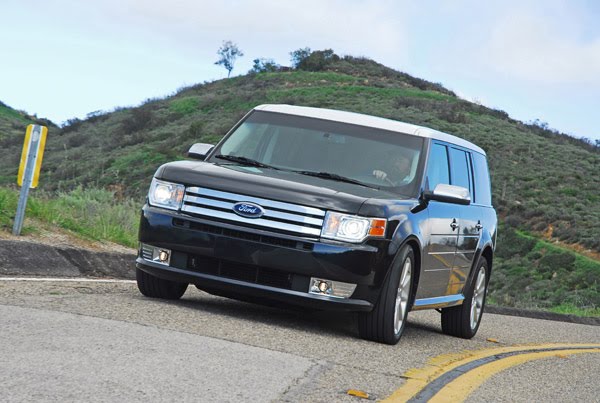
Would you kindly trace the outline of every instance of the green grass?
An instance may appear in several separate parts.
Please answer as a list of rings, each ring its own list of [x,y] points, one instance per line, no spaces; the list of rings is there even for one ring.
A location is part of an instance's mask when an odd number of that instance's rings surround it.
[[[600,317],[600,307],[587,309],[582,309],[571,304],[562,304],[555,307],[549,308],[550,311],[555,313],[572,315],[584,317]]]
[[[308,96],[317,98],[332,97],[340,98],[363,97],[375,97],[381,100],[383,98],[395,99],[399,97],[409,97],[422,98],[440,101],[456,102],[456,99],[449,96],[432,91],[424,91],[416,89],[406,88],[377,88],[365,86],[361,86],[349,85],[345,86],[335,85],[305,87],[273,90],[269,92],[270,97],[269,101],[273,101],[277,100],[283,96],[294,97],[306,97]]]
[[[17,205],[18,199],[18,194],[16,191],[0,188],[0,228],[8,230],[12,228],[13,222],[13,218],[16,212]]]
[[[198,109],[199,103],[198,98],[194,97],[187,97],[185,98],[177,99],[172,101],[169,107],[171,111],[182,115],[186,115],[190,114],[194,112]]]
[[[26,217],[35,218],[47,223],[70,231],[84,238],[95,240],[106,240],[130,247],[135,247],[137,243],[137,233],[139,217],[140,204],[130,199],[120,200],[115,200],[115,193],[100,189],[87,189],[77,188],[70,192],[60,193],[53,198],[43,194],[37,195],[31,193],[27,204]],[[18,191],[4,188],[0,188],[0,224],[3,229],[11,231],[18,198]],[[26,227],[25,232],[36,232],[35,227]]]
[[[31,122],[31,121],[28,117],[21,113],[11,108],[10,108],[0,105],[0,118],[10,119],[10,120],[19,122],[25,125],[24,127],[28,124],[32,123]]]
[[[266,72],[254,75],[256,80],[268,82],[278,82],[283,81],[293,85],[312,83],[334,82],[341,83],[354,83],[360,80],[364,81],[364,78],[341,73],[331,72],[327,71],[321,72],[294,71],[292,72],[281,73],[275,72]],[[234,79],[230,80],[232,85],[239,85]]]

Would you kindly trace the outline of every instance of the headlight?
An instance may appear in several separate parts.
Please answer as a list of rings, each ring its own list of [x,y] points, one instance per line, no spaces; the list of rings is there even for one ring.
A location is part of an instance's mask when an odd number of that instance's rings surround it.
[[[325,219],[320,237],[340,240],[357,243],[362,241],[369,236],[374,237],[385,237],[386,222],[387,223],[385,219],[359,217],[359,216],[343,214],[334,212],[326,212]]]
[[[153,178],[148,195],[150,204],[154,206],[168,209],[177,210],[180,208],[183,198],[185,190],[184,185],[176,184],[159,180],[155,178]]]

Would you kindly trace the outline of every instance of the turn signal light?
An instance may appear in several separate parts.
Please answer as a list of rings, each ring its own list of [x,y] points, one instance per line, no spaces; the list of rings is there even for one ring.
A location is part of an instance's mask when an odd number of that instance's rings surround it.
[[[369,231],[369,235],[372,236],[382,237],[385,236],[386,225],[387,221],[384,219],[371,219],[371,223]]]

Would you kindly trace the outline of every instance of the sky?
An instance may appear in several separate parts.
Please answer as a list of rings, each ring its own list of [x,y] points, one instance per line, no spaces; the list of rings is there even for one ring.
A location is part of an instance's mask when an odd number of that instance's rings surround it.
[[[227,70],[213,63],[218,60],[217,51],[224,40],[232,40],[245,54],[236,63],[232,75],[246,74],[255,58],[272,58],[280,65],[290,65],[289,52],[306,47],[316,50],[330,48],[340,55],[364,56],[400,71],[434,82],[439,82],[465,99],[506,111],[513,118],[527,122],[538,119],[556,130],[578,137],[600,140],[600,1],[590,0],[451,0],[301,0],[210,1],[198,0],[0,0],[0,101],[14,108],[61,123],[73,117],[84,118],[89,112],[139,105],[147,99],[171,95],[183,87],[227,77]]]

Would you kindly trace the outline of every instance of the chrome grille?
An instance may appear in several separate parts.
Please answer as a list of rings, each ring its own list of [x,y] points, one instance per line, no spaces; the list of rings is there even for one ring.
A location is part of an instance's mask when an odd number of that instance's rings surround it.
[[[190,214],[254,227],[303,236],[320,236],[325,211],[320,209],[250,196],[196,187],[188,187],[186,191],[183,202],[182,211]],[[240,202],[256,203],[264,209],[264,214],[259,218],[249,218],[240,216],[233,212],[233,206]]]

